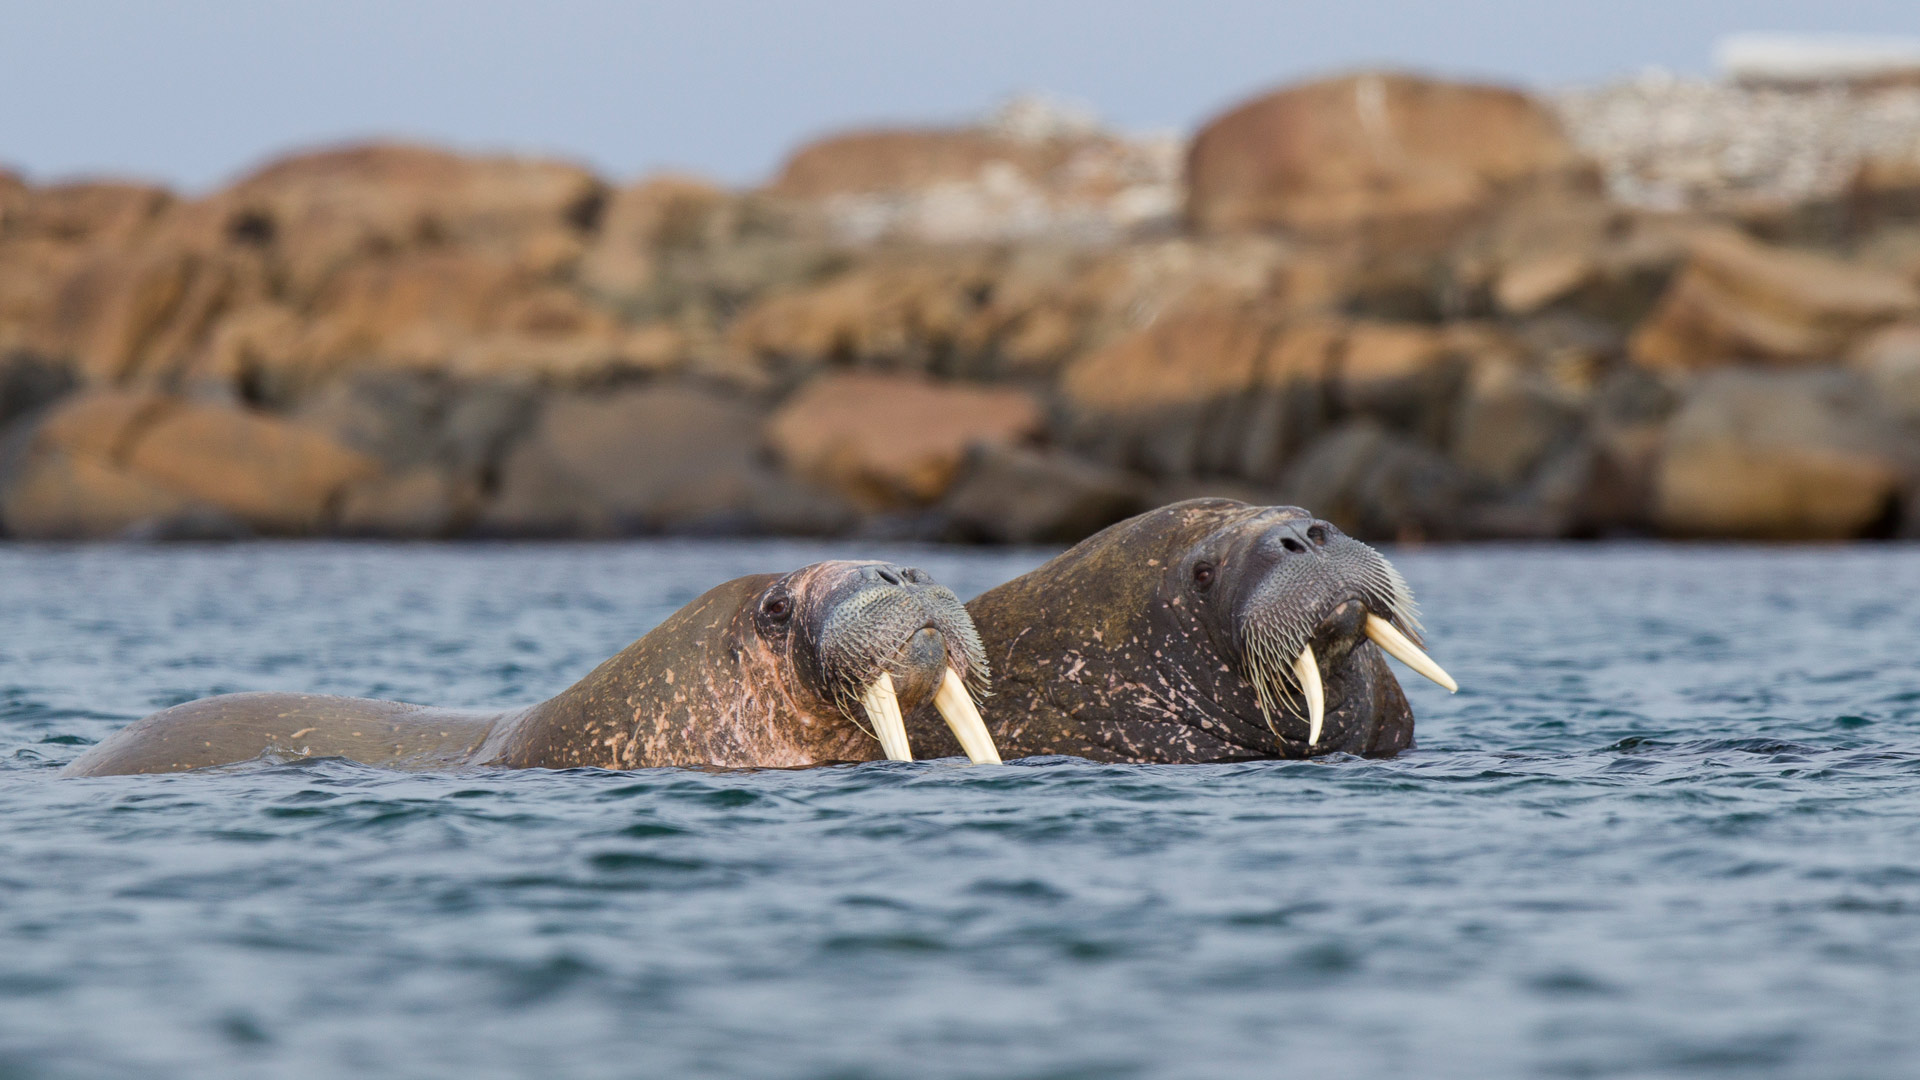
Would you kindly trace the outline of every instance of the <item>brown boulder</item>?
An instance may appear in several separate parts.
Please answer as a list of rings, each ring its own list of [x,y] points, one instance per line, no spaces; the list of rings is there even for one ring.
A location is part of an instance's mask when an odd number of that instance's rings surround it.
[[[784,403],[766,425],[767,442],[793,474],[837,491],[861,505],[874,509],[928,504],[938,499],[948,488],[967,452],[974,446],[1017,444],[1040,434],[1045,419],[1037,402],[1027,393],[1010,389],[942,384],[910,375],[836,374],[814,379]]]
[[[180,515],[190,508],[190,500],[130,474],[119,463],[144,425],[165,406],[165,400],[148,395],[111,392],[72,396],[38,420],[7,476],[0,478],[0,517],[9,535],[33,539],[83,538],[119,535],[152,520]]]
[[[7,481],[0,495],[0,520],[8,535],[28,539],[82,539],[120,536],[147,529],[155,523],[180,518],[196,509],[192,500],[96,458],[48,448],[30,455]]]
[[[1690,260],[1630,344],[1633,360],[1655,369],[1708,368],[1740,360],[1783,364],[1832,363],[1845,356],[1853,342],[1866,331],[1920,310],[1920,289],[1897,276],[1811,252],[1768,247],[1737,233],[1717,230],[1698,236],[1690,246]]]
[[[1777,374],[1723,371],[1700,382],[1668,425],[1656,478],[1655,516],[1658,527],[1668,534],[1776,539],[1840,539],[1857,537],[1883,524],[1901,484],[1900,459],[1908,452],[1895,435],[1878,424],[1857,380],[1839,373]]]
[[[33,429],[5,495],[5,522],[12,533],[25,536],[102,536],[134,531],[166,536],[170,521],[219,518],[269,533],[307,533],[323,528],[332,505],[346,487],[375,473],[374,463],[301,426],[221,405],[197,403],[151,394],[100,392],[75,396],[54,407]]]
[[[160,486],[230,514],[262,532],[300,535],[321,530],[339,497],[349,485],[377,474],[379,466],[370,458],[339,445],[319,431],[284,420],[221,405],[182,402],[162,410],[139,435],[124,460],[129,471]]]
[[[1496,87],[1436,81],[1403,74],[1365,73],[1294,86],[1245,103],[1206,124],[1192,142],[1188,157],[1188,219],[1198,229],[1213,232],[1277,227],[1313,236],[1377,227],[1420,229],[1454,223],[1486,206],[1504,185],[1573,168],[1578,158],[1548,110],[1522,92]]]
[[[1277,458],[1311,434],[1324,408],[1323,383],[1330,374],[1344,329],[1339,324],[1315,319],[1287,326],[1252,306],[1199,304],[1165,313],[1150,326],[1082,356],[1067,367],[1060,384],[1071,443],[1103,461],[1165,478],[1215,471],[1264,479],[1278,466]]]

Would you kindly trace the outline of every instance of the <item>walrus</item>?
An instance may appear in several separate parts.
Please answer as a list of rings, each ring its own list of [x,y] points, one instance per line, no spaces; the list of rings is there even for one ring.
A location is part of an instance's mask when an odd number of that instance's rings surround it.
[[[1203,762],[1302,757],[1338,752],[1384,758],[1413,746],[1414,715],[1381,650],[1453,691],[1456,683],[1422,651],[1417,608],[1403,577],[1377,552],[1296,506],[1260,507],[1222,498],[1172,504],[1115,524],[1024,576],[985,592],[967,604],[995,671],[994,691],[982,708],[999,751],[1011,757],[1058,753],[1114,763]],[[942,753],[943,737],[920,714],[910,718],[916,744]]]
[[[973,699],[986,690],[989,674],[979,638],[958,598],[919,569],[873,561],[820,562],[786,574],[741,577],[711,589],[557,696],[530,707],[494,713],[434,708],[389,701],[289,693],[243,693],[196,700],[151,714],[85,751],[62,771],[67,776],[170,772],[269,758],[337,757],[398,770],[439,770],[467,765],[558,769],[587,766],[619,770],[653,766],[794,767],[912,756],[902,714],[927,702],[952,724],[950,735],[974,763],[1000,761]]]

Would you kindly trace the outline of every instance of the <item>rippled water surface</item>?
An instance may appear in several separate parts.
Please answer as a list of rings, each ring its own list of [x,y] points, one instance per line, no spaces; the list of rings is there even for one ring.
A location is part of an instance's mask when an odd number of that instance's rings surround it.
[[[1397,760],[1125,768],[1048,758],[983,769],[938,762],[736,774],[677,771],[399,775],[334,761],[169,776],[58,780],[53,773],[85,745],[153,709],[214,692],[282,688],[489,707],[548,697],[717,580],[857,552],[915,561],[967,596],[1034,566],[1045,554],[763,543],[473,547],[283,546],[0,548],[0,1076],[733,1076],[756,1077],[1698,1076],[1898,1077],[1920,1073],[1920,549],[1456,548],[1392,553],[1423,601],[1434,652],[1464,686],[1456,698],[1406,676],[1421,747]]]

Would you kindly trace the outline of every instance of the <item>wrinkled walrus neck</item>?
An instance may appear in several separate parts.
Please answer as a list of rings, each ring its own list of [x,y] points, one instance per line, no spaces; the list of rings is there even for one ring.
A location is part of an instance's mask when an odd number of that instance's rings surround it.
[[[779,576],[758,575],[730,581],[709,591],[560,694],[503,723],[477,755],[479,761],[505,767],[565,768],[587,766],[617,769],[699,764],[726,767],[801,766],[871,757],[871,740],[845,720],[814,716],[794,699],[777,654],[753,629],[754,599]]]
[[[995,690],[982,709],[1002,755],[1064,754],[1121,762],[1200,762],[1289,757],[1343,750],[1362,754],[1391,754],[1411,743],[1411,713],[1384,659],[1370,642],[1344,643],[1341,660],[1324,673],[1326,714],[1321,740],[1309,749],[1305,716],[1265,715],[1233,641],[1210,626],[1196,594],[1176,570],[1194,544],[1224,528],[1281,512],[1227,500],[1195,500],[1163,508],[1110,527],[1029,574],[985,593],[967,605],[995,672]],[[922,709],[908,725],[915,743],[939,739],[937,723]]]

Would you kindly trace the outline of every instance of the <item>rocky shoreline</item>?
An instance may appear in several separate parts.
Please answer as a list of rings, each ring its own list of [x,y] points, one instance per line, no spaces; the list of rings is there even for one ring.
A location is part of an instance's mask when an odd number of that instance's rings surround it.
[[[1020,103],[975,128],[856,132],[802,146],[767,187],[739,192],[672,175],[619,186],[567,162],[476,156],[381,143],[281,159],[205,199],[129,182],[34,185],[0,172],[0,530],[14,538],[298,536],[457,537],[719,534],[877,535],[987,542],[1064,542],[1153,504],[1203,492],[1307,505],[1364,538],[1423,539],[1661,536],[1809,539],[1920,535],[1920,88],[1744,88],[1648,79],[1548,98],[1381,72],[1321,80],[1250,99],[1186,139],[1130,139],[1044,104]]]

